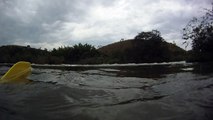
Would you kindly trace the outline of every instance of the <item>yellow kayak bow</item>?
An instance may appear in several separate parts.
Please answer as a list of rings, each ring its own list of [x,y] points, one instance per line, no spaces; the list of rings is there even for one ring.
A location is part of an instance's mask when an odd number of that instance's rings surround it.
[[[26,78],[31,74],[31,64],[29,62],[21,61],[19,62],[18,62],[11,67],[4,76],[2,76],[1,80],[0,78],[0,83],[18,83],[22,82],[20,83],[24,82],[25,83],[30,81]]]

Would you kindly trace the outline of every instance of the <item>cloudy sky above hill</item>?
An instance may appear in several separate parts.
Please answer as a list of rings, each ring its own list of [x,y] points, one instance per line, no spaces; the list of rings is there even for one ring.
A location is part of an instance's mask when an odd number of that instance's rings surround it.
[[[204,14],[204,8],[211,8],[211,0],[0,0],[0,45],[16,44],[17,45],[30,45],[37,48],[46,48],[51,49],[54,47],[73,45],[79,43],[88,43],[96,46],[103,45],[118,41],[122,38],[127,39],[133,38],[140,32],[153,30],[151,29],[156,29],[160,31],[164,39],[169,42],[174,42],[178,45],[184,48],[182,37],[182,29],[192,17],[198,17]]]

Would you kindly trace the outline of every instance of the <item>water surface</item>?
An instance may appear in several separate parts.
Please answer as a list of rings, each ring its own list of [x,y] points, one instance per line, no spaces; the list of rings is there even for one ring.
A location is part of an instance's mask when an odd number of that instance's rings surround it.
[[[178,120],[182,119],[187,120],[211,120],[213,117],[213,70],[211,63],[205,64],[193,64],[182,62],[176,63],[156,63],[148,64],[96,65],[57,65],[53,66],[47,65],[33,65],[33,72],[29,79],[33,82],[22,84],[0,84],[0,120],[149,120]],[[2,75],[10,68],[5,64],[0,66],[0,74]]]

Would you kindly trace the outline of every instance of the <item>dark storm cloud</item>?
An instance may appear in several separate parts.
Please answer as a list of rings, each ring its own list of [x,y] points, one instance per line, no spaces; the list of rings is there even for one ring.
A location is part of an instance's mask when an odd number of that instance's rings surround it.
[[[211,0],[152,0],[154,1],[146,0],[0,0],[0,45],[10,44],[29,45],[36,47],[44,47],[51,48],[63,45],[72,45],[80,42],[93,44],[97,46],[99,45],[103,45],[120,40],[122,38],[128,39],[129,38],[133,38],[138,32],[156,29],[160,30],[162,32],[162,36],[168,41],[174,41],[181,45],[181,31],[185,24],[193,17],[203,15],[202,9],[211,7]]]

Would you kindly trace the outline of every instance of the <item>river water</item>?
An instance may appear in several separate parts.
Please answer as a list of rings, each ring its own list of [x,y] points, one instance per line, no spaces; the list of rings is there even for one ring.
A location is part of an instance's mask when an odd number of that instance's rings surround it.
[[[176,62],[178,63],[163,63],[141,64],[132,64],[96,65],[57,65],[53,66],[49,65],[33,65],[32,75],[28,78],[32,81],[30,83],[10,84],[0,84],[0,120],[213,120],[213,63],[198,64],[194,63]],[[9,69],[8,65],[4,64],[0,66],[0,72],[1,76]]]

